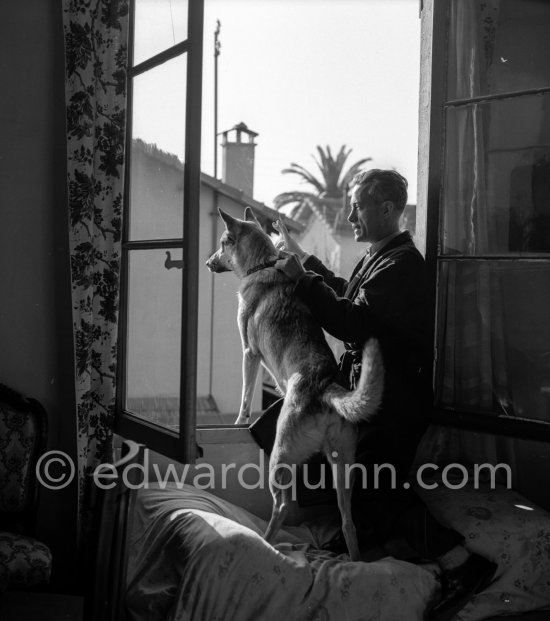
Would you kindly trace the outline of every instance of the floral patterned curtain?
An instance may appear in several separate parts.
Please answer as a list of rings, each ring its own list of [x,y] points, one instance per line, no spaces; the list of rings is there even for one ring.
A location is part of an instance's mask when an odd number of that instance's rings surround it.
[[[82,511],[86,476],[97,464],[111,459],[116,378],[117,327],[118,310],[122,206],[123,202],[128,16],[128,0],[63,0],[66,73],[67,171],[68,177],[70,256],[71,262],[77,420],[80,506]]]

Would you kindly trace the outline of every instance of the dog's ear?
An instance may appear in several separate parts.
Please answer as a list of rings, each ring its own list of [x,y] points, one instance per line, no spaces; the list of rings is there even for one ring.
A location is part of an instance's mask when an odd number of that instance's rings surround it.
[[[262,228],[260,223],[258,219],[256,217],[252,209],[248,206],[245,208],[244,217],[245,221],[253,222],[253,223],[257,224],[259,228]]]
[[[220,216],[228,229],[233,229],[236,227],[238,220],[225,212],[218,208],[218,211]]]

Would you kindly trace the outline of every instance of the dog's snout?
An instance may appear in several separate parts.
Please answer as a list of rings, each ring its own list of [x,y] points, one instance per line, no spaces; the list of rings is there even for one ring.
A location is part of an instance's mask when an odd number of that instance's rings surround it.
[[[206,262],[206,265],[209,270],[214,273],[219,273],[229,271],[232,269],[228,266],[228,261],[226,257],[219,251],[210,256],[210,257]]]
[[[206,265],[209,270],[214,273],[218,273],[228,271],[224,265],[222,260],[221,262],[219,255],[216,253],[209,258],[206,262]]]

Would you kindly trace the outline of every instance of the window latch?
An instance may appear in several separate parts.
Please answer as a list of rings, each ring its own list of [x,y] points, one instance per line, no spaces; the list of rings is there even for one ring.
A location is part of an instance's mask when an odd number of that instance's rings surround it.
[[[173,269],[171,268],[182,269],[183,267],[183,259],[181,260],[173,260],[171,257],[171,253],[170,251],[166,251],[166,259],[164,263],[164,267],[167,269]]]

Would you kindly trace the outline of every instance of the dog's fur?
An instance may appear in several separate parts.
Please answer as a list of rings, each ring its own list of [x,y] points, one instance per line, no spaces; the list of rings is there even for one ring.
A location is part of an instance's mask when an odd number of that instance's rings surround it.
[[[272,516],[265,534],[266,541],[272,540],[282,524],[289,506],[290,489],[280,489],[288,484],[289,469],[277,466],[284,464],[300,466],[315,453],[323,452],[333,467],[338,504],[342,518],[342,529],[352,561],[360,559],[356,533],[351,516],[351,490],[344,485],[345,465],[354,463],[357,439],[357,423],[371,418],[380,405],[383,387],[383,366],[378,344],[373,338],[365,344],[359,385],[355,391],[349,392],[336,383],[337,365],[320,326],[308,309],[293,293],[294,283],[280,271],[271,266],[280,256],[271,239],[261,228],[249,207],[245,209],[245,220],[236,219],[219,210],[226,227],[221,239],[221,247],[206,263],[211,272],[233,271],[240,280],[238,320],[243,349],[243,381],[241,405],[236,424],[248,423],[256,378],[261,362],[269,370],[285,397],[277,425],[276,437],[270,460],[270,488],[274,502]]]

